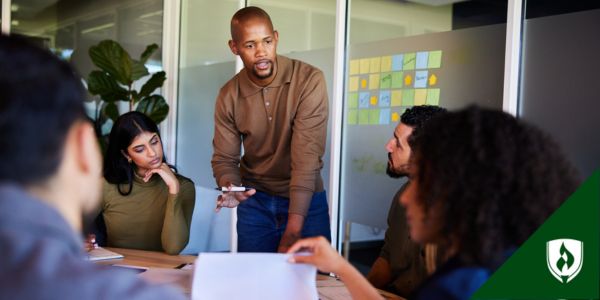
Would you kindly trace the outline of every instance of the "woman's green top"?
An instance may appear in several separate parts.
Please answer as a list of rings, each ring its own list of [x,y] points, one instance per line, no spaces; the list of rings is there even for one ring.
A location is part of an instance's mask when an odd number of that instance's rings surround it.
[[[176,174],[180,186],[178,194],[174,195],[169,194],[168,187],[159,175],[154,174],[147,183],[135,175],[131,193],[125,196],[120,194],[116,184],[112,184],[104,180],[103,191],[102,210],[107,232],[107,243],[109,247],[114,247],[158,251],[163,251],[169,254],[178,254],[188,243],[191,221],[195,203],[195,188],[193,182],[189,179],[180,175]],[[129,185],[123,184],[120,189],[127,191]]]

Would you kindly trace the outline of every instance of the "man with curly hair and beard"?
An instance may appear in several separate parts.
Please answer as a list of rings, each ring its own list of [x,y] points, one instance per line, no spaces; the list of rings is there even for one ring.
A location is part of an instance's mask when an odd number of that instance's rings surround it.
[[[410,239],[403,206],[398,201],[407,184],[406,182],[397,192],[393,198],[387,217],[388,227],[385,234],[384,244],[378,257],[371,268],[367,278],[375,287],[386,290],[406,298],[412,291],[427,275],[427,268],[423,248]],[[420,129],[430,118],[446,112],[446,109],[437,106],[421,105],[407,109],[402,115],[400,121],[394,131],[393,137],[388,142],[385,147],[388,153],[388,163],[386,173],[393,178],[401,178],[406,177],[408,170],[408,164],[411,151],[409,140],[413,132]],[[434,246],[427,246],[428,254],[436,250]]]
[[[551,138],[540,130],[503,112],[475,107],[470,107],[460,111],[443,114],[432,119],[420,130],[415,132],[409,142],[412,152],[409,169],[410,183],[401,197],[401,204],[405,206],[411,239],[420,244],[432,243],[443,246],[450,258],[411,295],[408,299],[468,299],[488,278],[576,189],[579,183],[576,171]],[[382,299],[376,290],[322,238],[311,238],[298,241],[290,250],[290,254],[301,249],[312,251],[312,255],[296,255],[291,260],[298,263],[311,263],[324,272],[335,272],[346,284],[354,299]]]

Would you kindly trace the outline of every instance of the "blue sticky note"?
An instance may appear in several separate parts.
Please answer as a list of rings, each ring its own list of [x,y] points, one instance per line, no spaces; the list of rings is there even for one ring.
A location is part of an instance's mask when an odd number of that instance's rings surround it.
[[[427,69],[428,65],[428,60],[429,52],[417,52],[416,57],[416,69]]]
[[[417,88],[426,88],[427,84],[428,75],[428,71],[417,71],[415,72],[414,87]]]
[[[391,94],[389,90],[382,90],[381,92],[380,90],[379,102],[379,106],[382,107],[390,107],[391,98]]]
[[[399,54],[401,55],[396,55],[392,56],[392,69],[393,71],[397,71],[402,70],[403,60],[403,54]]]
[[[380,112],[379,124],[389,124],[390,120],[390,109],[388,108],[386,109],[381,109]]]
[[[369,92],[362,92],[360,93],[359,94],[359,108],[369,108],[369,104],[370,94]]]

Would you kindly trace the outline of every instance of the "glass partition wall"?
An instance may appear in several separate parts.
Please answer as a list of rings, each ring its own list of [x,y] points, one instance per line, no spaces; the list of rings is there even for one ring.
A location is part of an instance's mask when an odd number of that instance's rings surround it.
[[[600,68],[600,60],[598,56],[600,50],[600,4],[596,1],[525,1],[525,14],[523,24],[523,56],[519,113],[522,118],[541,127],[554,137],[579,170],[583,180],[600,167],[600,134],[598,136],[600,103],[598,99],[600,87],[597,83],[597,73]]]
[[[215,101],[219,89],[232,77],[236,74],[236,58],[231,52],[227,44],[230,38],[229,23],[234,13],[244,5],[261,7],[270,14],[275,28],[279,33],[278,54],[300,59],[320,68],[325,73],[331,100],[331,89],[332,73],[334,24],[335,20],[335,0],[321,1],[241,1],[199,1],[183,0],[181,10],[181,32],[179,74],[179,102],[177,132],[177,164],[181,172],[192,179],[196,185],[197,198],[190,241],[184,252],[191,253],[203,251],[226,251],[232,248],[230,241],[232,211],[227,208],[215,215],[214,208],[218,193],[213,189],[215,184],[210,163],[212,152],[212,139],[214,128],[213,118]],[[326,149],[325,168],[322,173],[326,183],[329,164],[329,150]]]
[[[403,112],[412,106],[427,104],[453,109],[475,104],[498,109],[502,109],[502,97],[507,5],[484,5],[480,2],[468,1],[435,6],[423,4],[427,1],[385,1],[351,0],[348,4],[348,44],[346,52],[342,157],[339,234],[339,244],[350,261],[362,271],[367,272],[379,253],[387,224],[387,215],[394,196],[399,188],[406,182],[405,178],[393,179],[386,175],[387,157],[385,145],[392,136]]]

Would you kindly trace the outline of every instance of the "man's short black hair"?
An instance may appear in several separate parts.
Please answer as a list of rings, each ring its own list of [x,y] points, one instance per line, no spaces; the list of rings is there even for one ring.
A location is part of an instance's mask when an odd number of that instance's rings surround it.
[[[416,130],[420,129],[428,120],[437,115],[447,112],[446,109],[438,106],[426,105],[420,105],[409,108],[402,114],[401,119],[401,123],[409,126]]]
[[[85,95],[80,78],[69,65],[48,51],[40,48],[19,37],[0,35],[0,181],[8,181],[25,185],[38,183],[48,178],[56,172],[61,160],[67,132],[76,121],[86,118],[83,103]]]

